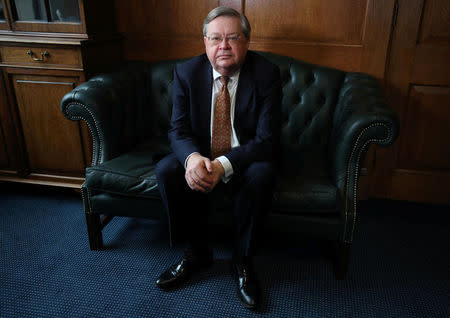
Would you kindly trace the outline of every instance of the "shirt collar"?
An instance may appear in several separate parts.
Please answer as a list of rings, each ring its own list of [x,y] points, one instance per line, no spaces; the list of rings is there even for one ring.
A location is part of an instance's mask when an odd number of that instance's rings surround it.
[[[240,72],[240,68],[239,70],[235,72],[232,76],[229,76],[229,78],[231,81],[232,82],[236,81],[239,77]],[[219,77],[223,76],[213,68],[213,80],[216,81]]]

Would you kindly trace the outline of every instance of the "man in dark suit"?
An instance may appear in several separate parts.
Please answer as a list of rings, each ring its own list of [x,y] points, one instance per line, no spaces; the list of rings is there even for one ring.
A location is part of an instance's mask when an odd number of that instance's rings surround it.
[[[158,287],[166,288],[179,286],[194,272],[212,263],[212,249],[208,246],[207,229],[208,202],[211,198],[225,192],[233,196],[233,217],[235,228],[232,266],[238,285],[238,296],[245,306],[252,309],[256,307],[259,292],[250,259],[255,243],[255,233],[261,220],[270,208],[275,178],[275,161],[279,137],[281,105],[281,83],[279,69],[260,55],[248,50],[250,38],[250,26],[246,17],[233,9],[225,7],[218,7],[210,12],[204,22],[203,29],[206,54],[191,59],[175,68],[173,87],[173,109],[169,137],[173,151],[158,163],[156,172],[161,195],[167,210],[171,227],[171,244],[176,240],[187,243],[183,257],[160,275],[156,282]]]

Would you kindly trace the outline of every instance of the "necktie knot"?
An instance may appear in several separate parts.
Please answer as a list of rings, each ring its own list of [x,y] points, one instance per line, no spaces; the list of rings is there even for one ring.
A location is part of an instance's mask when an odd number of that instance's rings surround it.
[[[221,75],[220,80],[222,84],[222,85],[226,87],[229,81],[229,77],[227,76],[222,76]]]

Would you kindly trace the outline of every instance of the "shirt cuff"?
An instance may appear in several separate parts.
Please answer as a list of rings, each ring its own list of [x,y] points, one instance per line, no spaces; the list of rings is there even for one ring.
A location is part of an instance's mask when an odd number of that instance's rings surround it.
[[[185,160],[184,165],[185,170],[187,167],[187,163],[189,158],[194,154],[198,154],[200,152],[194,152],[190,154],[190,156],[189,154]]]
[[[233,174],[233,168],[230,162],[227,157],[223,156],[221,156],[216,158],[222,165],[224,169],[224,176],[222,177],[222,181],[225,183],[227,183],[231,178]]]

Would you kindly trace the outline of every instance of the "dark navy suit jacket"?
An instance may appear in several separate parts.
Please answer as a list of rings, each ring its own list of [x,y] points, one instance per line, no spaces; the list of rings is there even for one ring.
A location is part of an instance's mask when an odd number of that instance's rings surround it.
[[[232,148],[225,156],[229,159],[233,167],[234,173],[237,173],[255,161],[273,161],[278,148],[281,111],[281,84],[279,68],[263,57],[249,50],[241,68],[236,95],[234,126],[240,146]],[[206,55],[206,53],[177,66],[174,71],[173,94],[173,107],[169,137],[173,151],[182,165],[191,153],[198,152],[203,156],[210,157],[211,138],[210,133],[212,85],[213,80],[212,67]]]

